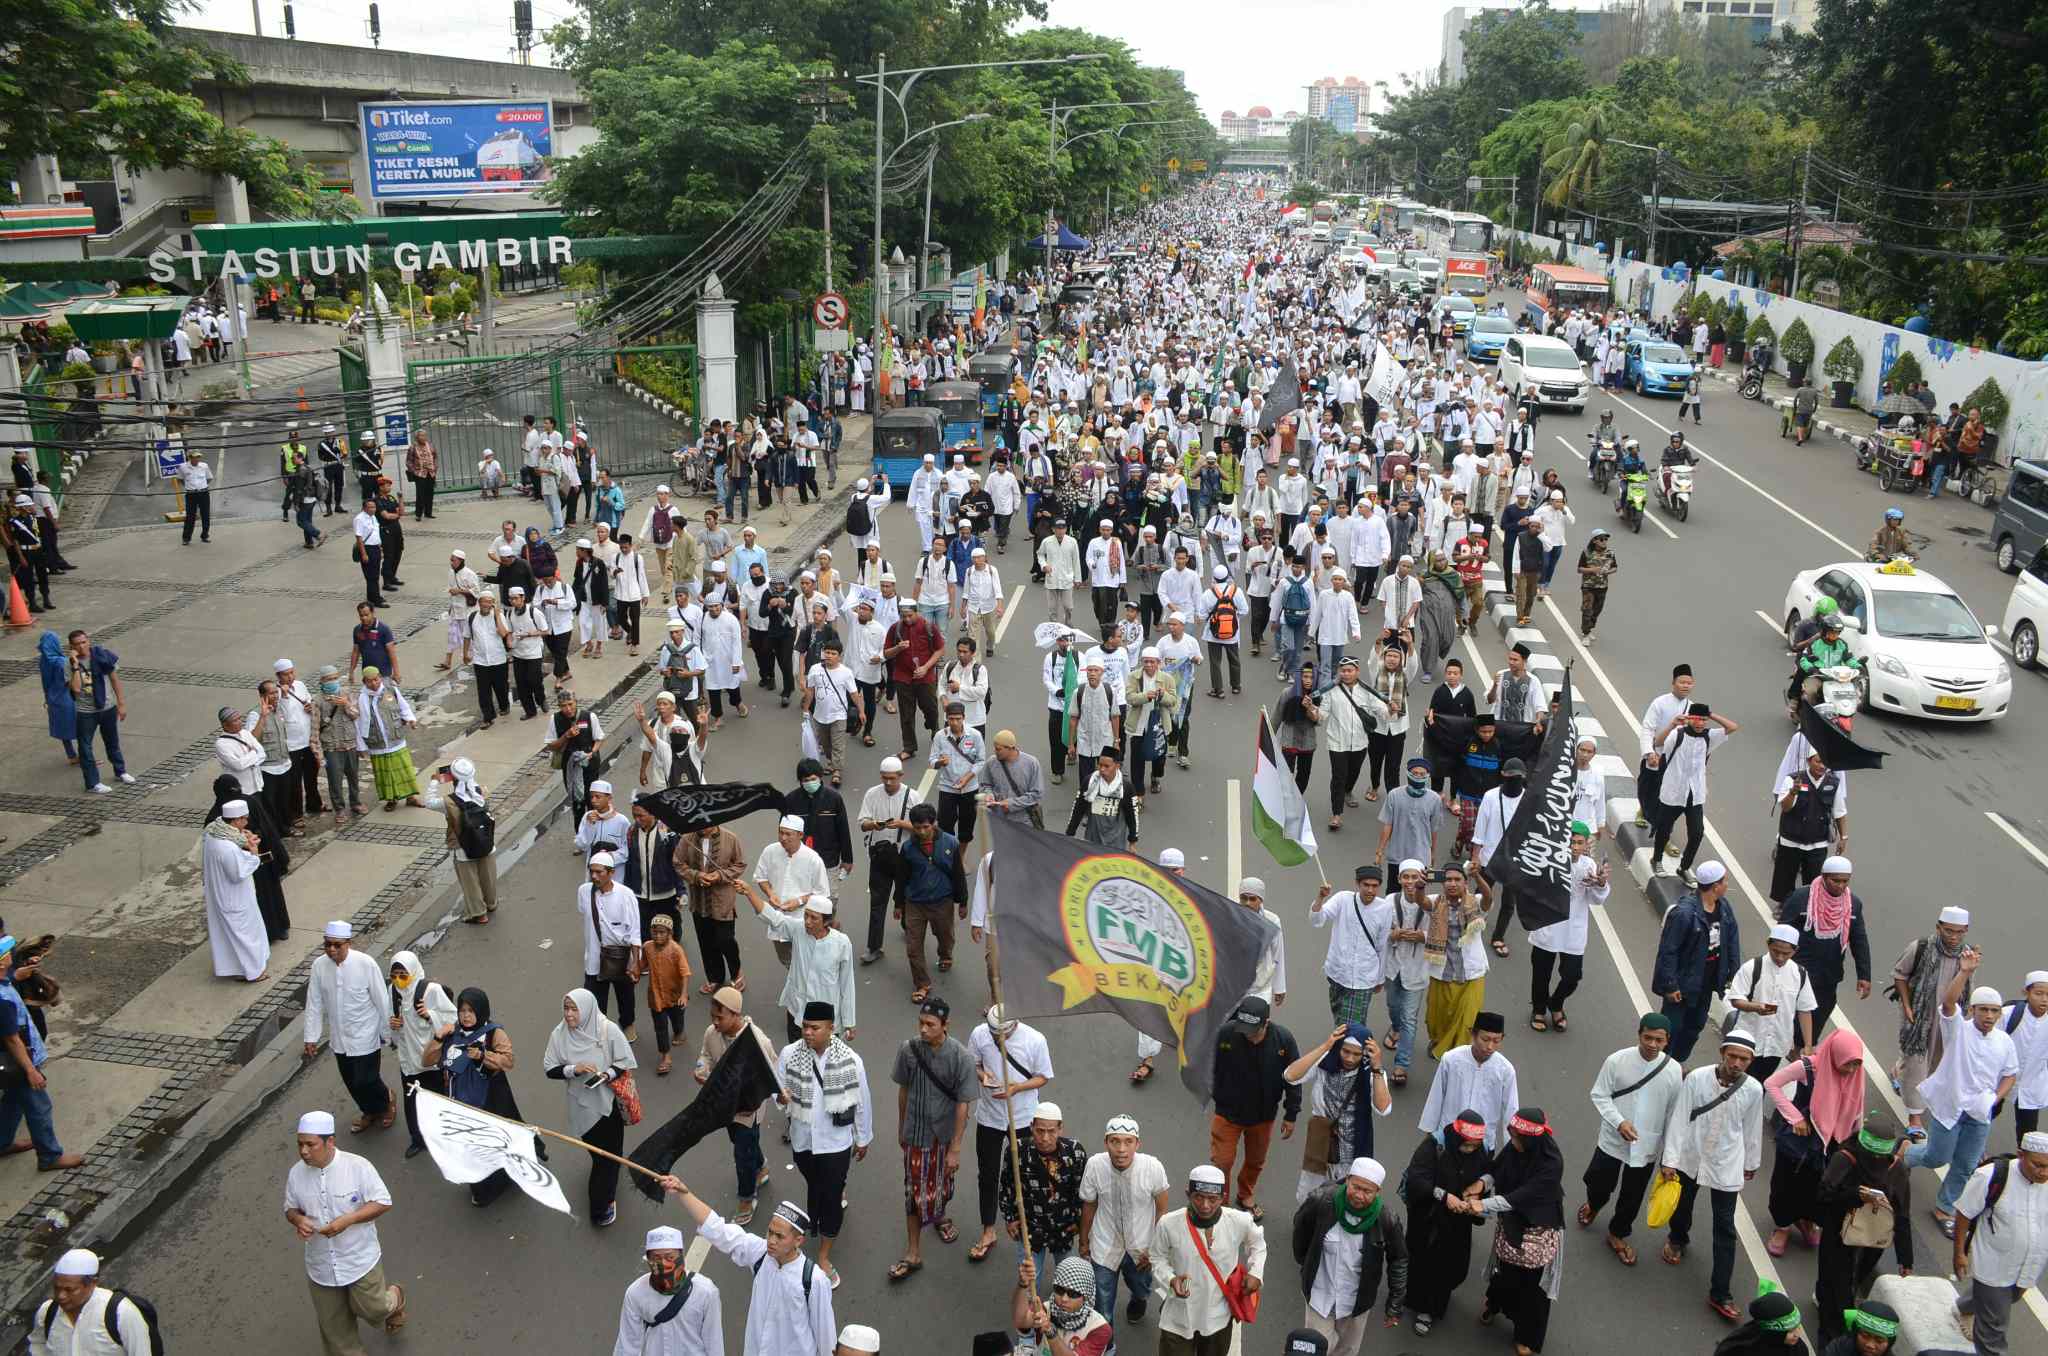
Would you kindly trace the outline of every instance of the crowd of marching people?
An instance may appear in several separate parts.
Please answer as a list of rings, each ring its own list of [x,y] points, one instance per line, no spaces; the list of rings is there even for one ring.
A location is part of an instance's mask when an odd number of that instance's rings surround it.
[[[1258,1312],[1269,1247],[1283,1238],[1300,1268],[1301,1351],[1352,1356],[1376,1325],[1427,1335],[1457,1304],[1511,1332],[1519,1356],[1543,1351],[1569,1238],[1596,1225],[1617,1266],[1636,1267],[1635,1224],[1664,1229],[1660,1263],[1686,1267],[1699,1210],[1709,1215],[1705,1292],[1726,1356],[1813,1342],[1827,1356],[1885,1356],[1902,1320],[1868,1291],[1887,1251],[1912,1272],[1912,1167],[1945,1167],[1933,1214],[1975,1299],[1977,1350],[2003,1354],[2008,1314],[2048,1256],[2048,970],[2008,997],[1981,980],[1966,909],[1945,907],[1880,978],[1847,850],[1847,778],[1795,738],[1777,786],[1780,921],[1745,951],[1723,862],[1700,856],[1709,754],[1738,727],[1705,703],[1686,664],[1641,718],[1639,795],[1658,870],[1683,872],[1683,896],[1663,921],[1647,1011],[1585,1090],[1518,1071],[1487,973],[1512,953],[1516,896],[1488,865],[1513,822],[1556,698],[1516,644],[1496,673],[1469,673],[1454,648],[1484,613],[1489,561],[1512,583],[1519,616],[1576,575],[1587,641],[1619,564],[1603,529],[1582,530],[1560,470],[1537,464],[1536,419],[1414,306],[1288,241],[1244,187],[1217,187],[1141,214],[1099,248],[1137,250],[1083,304],[1042,308],[1065,270],[1001,297],[997,322],[948,346],[1013,354],[999,447],[977,467],[941,452],[903,486],[919,554],[890,559],[882,537],[897,486],[852,472],[846,541],[782,577],[747,526],[657,488],[642,512],[603,492],[573,553],[511,519],[479,554],[450,553],[444,669],[472,668],[485,725],[519,708],[560,770],[586,878],[575,898],[582,967],[539,1058],[589,1156],[588,1219],[612,1225],[636,1075],[706,1077],[736,1043],[754,1042],[777,1076],[775,1100],[731,1119],[729,1189],[711,1190],[702,1152],[659,1184],[749,1285],[747,1353],[878,1352],[882,1330],[834,1318],[849,1178],[887,1128],[862,1051],[889,1050],[907,1231],[887,1278],[910,1284],[931,1234],[953,1245],[955,1176],[974,1158],[973,1263],[997,1256],[1010,1300],[987,1350],[1220,1356]],[[1285,1027],[1286,950],[1261,879],[1219,882],[1270,938],[1215,1047],[1209,1159],[1175,1170],[1150,1153],[1132,1107],[1061,1108],[1046,1035],[998,1005],[959,1021],[939,979],[990,926],[986,819],[1050,829],[1186,871],[1186,856],[1147,834],[1146,811],[1194,769],[1196,723],[1249,731],[1265,709],[1285,770],[1360,864],[1310,902],[1331,1026]],[[282,841],[321,803],[291,740],[325,741],[331,706],[385,806],[420,794],[404,737],[414,718],[374,602],[400,582],[375,494],[354,530],[368,591],[346,691],[307,692],[285,661],[256,721],[222,711],[223,795],[206,862],[217,969],[264,978],[263,828]],[[516,1119],[514,1043],[480,988],[448,993],[405,951],[379,965],[335,921],[310,981],[307,1055],[329,1038],[361,1132],[392,1125],[416,1086]],[[354,1351],[356,1320],[402,1324],[405,1293],[383,1281],[372,1211],[339,1212],[314,1180],[341,1162],[364,1201],[391,1203],[372,1166],[335,1148],[331,1115],[303,1119],[288,1215],[306,1249],[326,1350]],[[1570,1035],[1593,911],[1609,901],[1607,796],[1590,738],[1577,745],[1568,916],[1528,933],[1531,1034]],[[716,1281],[684,1266],[684,1235],[665,1225],[646,1235],[648,1274],[626,1291],[616,1352],[722,1353]],[[760,778],[770,763],[794,769],[769,839],[745,842],[734,823],[677,834],[644,802],[669,788]],[[428,776],[475,924],[496,908],[487,793],[463,759]],[[1734,1293],[1739,1193],[1768,1171],[1771,1254],[1815,1248],[1820,1280],[1810,1306],[1770,1284],[1745,1306]],[[623,641],[660,679],[652,700],[601,720],[577,695],[571,662]],[[1040,590],[1041,693],[997,697],[991,669],[1026,578]],[[1845,984],[1899,1000],[1901,1063],[1872,1071],[1854,1034],[1827,1026]],[[860,1010],[855,976],[883,960],[894,922],[915,1026]],[[565,526],[558,478],[566,440],[539,429],[527,492]],[[763,1209],[764,1135],[783,1136],[806,1195]],[[1542,1104],[1587,1095],[1601,1119],[1596,1143],[1564,1146]],[[857,410],[884,386],[860,351],[829,378]],[[780,972],[745,972],[736,935],[751,914],[768,932]],[[1303,1153],[1278,1193],[1260,1186],[1276,1139]],[[1979,1161],[2005,1104],[2013,1106],[2016,1156]],[[1895,1082],[1905,1121],[1865,1097],[1872,1076]],[[1159,1043],[1139,1036],[1132,1094],[1152,1078]],[[724,756],[728,722],[757,721],[743,756]],[[722,468],[741,434],[712,428],[707,449]],[[384,1045],[398,1051],[398,1091],[378,1071]],[[916,398],[917,356],[888,394]],[[709,1009],[693,1053],[683,1019]],[[471,1184],[479,1208],[509,1183]]]

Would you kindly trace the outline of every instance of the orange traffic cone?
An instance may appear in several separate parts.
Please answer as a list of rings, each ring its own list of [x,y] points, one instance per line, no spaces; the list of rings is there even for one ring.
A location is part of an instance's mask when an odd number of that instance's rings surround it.
[[[8,584],[7,625],[11,628],[27,627],[34,624],[26,601],[17,581],[10,574]]]
[[[310,412],[310,406],[303,386],[299,386],[296,391],[297,399],[297,410],[302,413]]]

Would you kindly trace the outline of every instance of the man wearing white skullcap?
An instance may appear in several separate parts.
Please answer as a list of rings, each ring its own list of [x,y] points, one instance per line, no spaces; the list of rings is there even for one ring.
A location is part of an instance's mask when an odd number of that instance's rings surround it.
[[[870,868],[868,891],[869,912],[865,948],[859,959],[864,966],[882,959],[884,934],[902,851],[910,832],[909,810],[922,802],[918,790],[905,782],[903,760],[893,755],[884,757],[879,764],[880,781],[864,793],[857,815]]]
[[[2048,1254],[2048,1171],[2048,1132],[2034,1131],[2021,1136],[2018,1156],[2010,1162],[1990,1161],[1974,1169],[1959,1196],[1952,1259],[1955,1279],[1970,1281],[1975,1314],[1973,1332],[1976,1351],[1987,1356],[2006,1356],[2011,1308],[2026,1290],[2039,1284]],[[2000,1186],[1995,1203],[1991,1200],[1994,1182]]]
[[[648,1230],[644,1244],[645,1272],[626,1287],[621,1306],[618,1332],[611,1356],[725,1356],[719,1288],[707,1275],[687,1271],[682,1231],[668,1225]]]
[[[1276,917],[1265,909],[1266,885],[1261,878],[1246,875],[1238,883],[1238,901],[1257,922],[1265,926],[1268,935],[1256,962],[1250,993],[1264,999],[1275,1008],[1285,1003],[1287,989],[1286,963],[1283,931]]]
[[[297,1162],[290,1168],[284,1190],[285,1218],[302,1244],[314,1311],[325,1356],[359,1356],[364,1350],[357,1329],[365,1321],[393,1335],[406,1323],[406,1293],[403,1285],[386,1283],[376,1220],[392,1209],[393,1197],[373,1164],[366,1158],[338,1149],[334,1142],[335,1121],[329,1112],[305,1112],[296,1126]]]
[[[1946,1045],[1939,1015],[1940,1000],[1959,970],[1970,920],[1968,910],[1952,905],[1940,910],[1933,930],[1909,943],[1895,962],[1891,977],[1891,992],[1900,1005],[1899,1044],[1901,1059],[1891,1072],[1912,1129],[1922,1127],[1926,1108],[1918,1087],[1941,1064]]]
[[[813,1225],[805,1210],[791,1201],[781,1202],[769,1220],[765,1237],[752,1234],[720,1215],[673,1174],[661,1182],[667,1193],[677,1198],[697,1226],[697,1235],[752,1277],[743,1356],[831,1356],[836,1349],[838,1328],[833,1310],[834,1285],[820,1266],[803,1254],[803,1244]]]
[[[1098,625],[1105,632],[1115,624],[1126,579],[1126,562],[1122,540],[1116,537],[1112,520],[1105,518],[1098,522],[1098,535],[1088,543],[1085,555],[1094,614]]]
[[[28,1335],[28,1350],[32,1356],[151,1356],[152,1343],[146,1320],[135,1302],[118,1291],[98,1285],[100,1258],[88,1249],[75,1248],[63,1253],[54,1267],[51,1298],[35,1309]]]
[[[1163,1165],[1156,1156],[1140,1152],[1140,1125],[1134,1117],[1122,1114],[1110,1117],[1105,1127],[1104,1150],[1090,1156],[1081,1179],[1082,1238],[1094,1270],[1094,1308],[1106,1317],[1114,1318],[1119,1278],[1129,1287],[1130,1296],[1125,1318],[1132,1323],[1142,1321],[1157,1277],[1150,1263],[1157,1221],[1167,1210],[1170,1182]]]
[[[1743,1024],[1757,1036],[1757,1050],[1748,1075],[1763,1083],[1787,1056],[1814,1049],[1816,1034],[1812,1025],[1812,1013],[1817,1003],[1803,968],[1792,959],[1797,949],[1798,930],[1782,922],[1771,927],[1765,953],[1741,965],[1724,994],[1731,1007],[1745,1014]]]
[[[584,987],[592,992],[599,1013],[607,1013],[610,994],[617,992],[619,1021],[628,1042],[635,1040],[636,990],[641,968],[643,933],[638,895],[615,879],[619,861],[627,855],[623,846],[616,853],[601,846],[589,856],[587,880],[577,888],[576,905],[583,963]]]
[[[1246,598],[1232,580],[1228,567],[1218,564],[1212,573],[1213,582],[1204,590],[1197,603],[1196,615],[1207,650],[1211,699],[1221,700],[1226,663],[1232,695],[1241,694],[1240,636],[1246,625]]]
[[[833,906],[829,874],[819,854],[805,842],[803,817],[791,814],[778,821],[777,841],[763,848],[752,877],[760,889],[747,892],[748,899],[789,968],[778,1000],[784,1011],[788,1041],[799,1039],[801,1014],[811,1001],[832,1004],[841,1036],[850,1041],[856,1024],[854,954],[849,936],[832,925]]]
[[[608,780],[597,779],[589,782],[586,789],[588,807],[577,816],[577,829],[571,851],[590,856],[606,851],[622,861],[627,854],[632,821],[615,806],[613,785]]]
[[[1739,1027],[1721,1038],[1718,1063],[1694,1069],[1682,1083],[1668,1113],[1661,1156],[1660,1181],[1679,1180],[1682,1191],[1661,1258],[1672,1266],[1681,1261],[1689,1244],[1694,1202],[1703,1187],[1710,1195],[1712,1219],[1712,1261],[1707,1304],[1729,1322],[1740,1321],[1731,1292],[1737,1241],[1735,1218],[1742,1187],[1760,1168],[1764,1088],[1747,1073],[1756,1051],[1756,1037]]]
[[[2013,1039],[2020,1062],[2014,1097],[2016,1135],[2023,1136],[2038,1129],[2042,1107],[2048,1107],[2048,969],[2030,971],[2025,977],[2022,995],[2010,1008],[2000,1024]]]
[[[1380,1197],[1386,1169],[1372,1157],[1355,1157],[1342,1179],[1319,1188],[1298,1206],[1292,1235],[1306,1300],[1305,1327],[1326,1337],[1330,1356],[1357,1356],[1384,1272],[1389,1280],[1384,1312],[1389,1327],[1398,1323],[1407,1294],[1407,1248],[1398,1212],[1386,1209]]]
[[[343,1083],[361,1113],[351,1122],[351,1133],[361,1133],[374,1125],[387,1129],[394,1123],[399,1107],[381,1078],[380,1063],[391,1013],[386,972],[372,954],[352,947],[353,928],[346,920],[332,920],[323,927],[322,954],[314,960],[309,975],[302,1037],[304,1058],[314,1059],[324,1038],[332,1048]]]
[[[834,1356],[876,1356],[881,1350],[881,1340],[879,1332],[871,1326],[849,1323],[841,1328]]]
[[[1234,1320],[1217,1280],[1243,1263],[1250,1289],[1261,1287],[1267,1252],[1266,1233],[1247,1210],[1225,1208],[1226,1177],[1223,1170],[1208,1162],[1192,1167],[1187,1178],[1185,1206],[1161,1216],[1155,1228],[1152,1255],[1155,1277],[1166,1286],[1159,1318],[1162,1352],[1222,1353],[1232,1344]],[[1198,1230],[1205,1251],[1217,1270],[1213,1275],[1193,1243]]]
[[[202,881],[206,921],[214,975],[256,982],[267,980],[271,948],[253,879],[262,866],[260,840],[250,826],[250,807],[245,799],[233,799],[222,804],[220,817],[207,823],[202,837]]]
[[[1035,577],[1042,580],[1046,591],[1047,613],[1050,621],[1070,626],[1072,618],[1072,593],[1083,572],[1079,541],[1069,535],[1065,516],[1055,513],[1050,534],[1038,542],[1035,557],[1036,568]]]
[[[1854,963],[1858,999],[1870,996],[1871,963],[1863,900],[1851,890],[1852,863],[1846,856],[1834,855],[1823,860],[1821,874],[1806,887],[1796,888],[1778,904],[1778,920],[1799,928],[1801,935],[1797,959],[1809,977],[1818,1005],[1814,1013],[1814,1030],[1822,1032],[1836,1005],[1838,989],[1846,977],[1850,961]]]
[[[1048,1043],[1039,1031],[992,1004],[968,1038],[967,1048],[978,1064],[978,1077],[983,1087],[1009,1088],[1008,1097],[982,1096],[973,1103],[981,1236],[969,1254],[985,1257],[997,1242],[999,1190],[1007,1189],[1004,1168],[1010,1129],[1014,1128],[1020,1140],[1029,1129],[1040,1103],[1040,1091],[1056,1076]]]
[[[1975,985],[1982,954],[1974,947],[1965,947],[1956,974],[1942,993],[1940,1022],[1944,1048],[1940,1064],[1918,1087],[1926,1109],[1925,1138],[1908,1150],[1904,1161],[1911,1167],[1948,1168],[1933,1209],[1946,1234],[1955,1226],[1954,1213],[1959,1195],[1982,1156],[1998,1105],[2012,1093],[2019,1070],[2018,1053],[2011,1036],[2003,1029],[2003,1000],[1996,989]],[[1967,1012],[1962,1001],[1968,991]]]

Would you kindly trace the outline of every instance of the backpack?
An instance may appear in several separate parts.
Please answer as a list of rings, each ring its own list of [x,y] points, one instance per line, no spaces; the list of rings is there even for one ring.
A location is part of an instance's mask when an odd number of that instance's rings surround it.
[[[814,1265],[810,1258],[805,1257],[802,1273],[802,1287],[805,1300],[807,1304],[811,1294]],[[757,1278],[763,1263],[767,1260],[765,1256],[756,1261],[750,1269],[750,1274]]]
[[[1211,634],[1216,641],[1226,643],[1234,641],[1237,636],[1237,608],[1234,592],[1226,589],[1218,589],[1214,591],[1216,603],[1210,614],[1209,625]]]
[[[667,546],[675,536],[674,521],[669,511],[661,510],[658,505],[652,518],[651,535],[656,546]]]
[[[1293,629],[1305,626],[1309,618],[1311,603],[1306,576],[1298,579],[1290,576],[1282,595],[1281,616],[1283,624]]]
[[[1980,1222],[1992,1232],[1996,1230],[1994,1208],[2006,1187],[2016,1154],[2002,1154],[1991,1158],[1992,1171],[1987,1187],[1984,1206],[1979,1214],[1967,1220],[1966,1231],[1967,1238],[1972,1241]]]
[[[457,843],[471,861],[490,855],[494,849],[495,822],[487,807],[465,800],[457,799],[458,812]]]
[[[103,1312],[104,1329],[108,1338],[118,1346],[122,1343],[119,1314],[119,1303],[124,1298],[131,1302],[140,1314],[149,1337],[149,1348],[154,1356],[164,1356],[165,1348],[158,1312],[152,1302],[141,1296],[108,1287],[109,1300]],[[43,1340],[48,1343],[58,1311],[56,1301],[45,1301],[43,1319]]]
[[[848,504],[845,523],[845,531],[851,536],[866,536],[872,534],[872,518],[865,495],[859,495]]]

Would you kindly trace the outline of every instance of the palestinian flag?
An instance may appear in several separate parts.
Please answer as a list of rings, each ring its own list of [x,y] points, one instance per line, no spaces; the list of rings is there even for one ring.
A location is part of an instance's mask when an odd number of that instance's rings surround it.
[[[1315,855],[1317,848],[1305,799],[1286,767],[1281,763],[1266,714],[1262,708],[1258,725],[1253,784],[1253,833],[1278,863],[1287,866],[1299,865]]]

